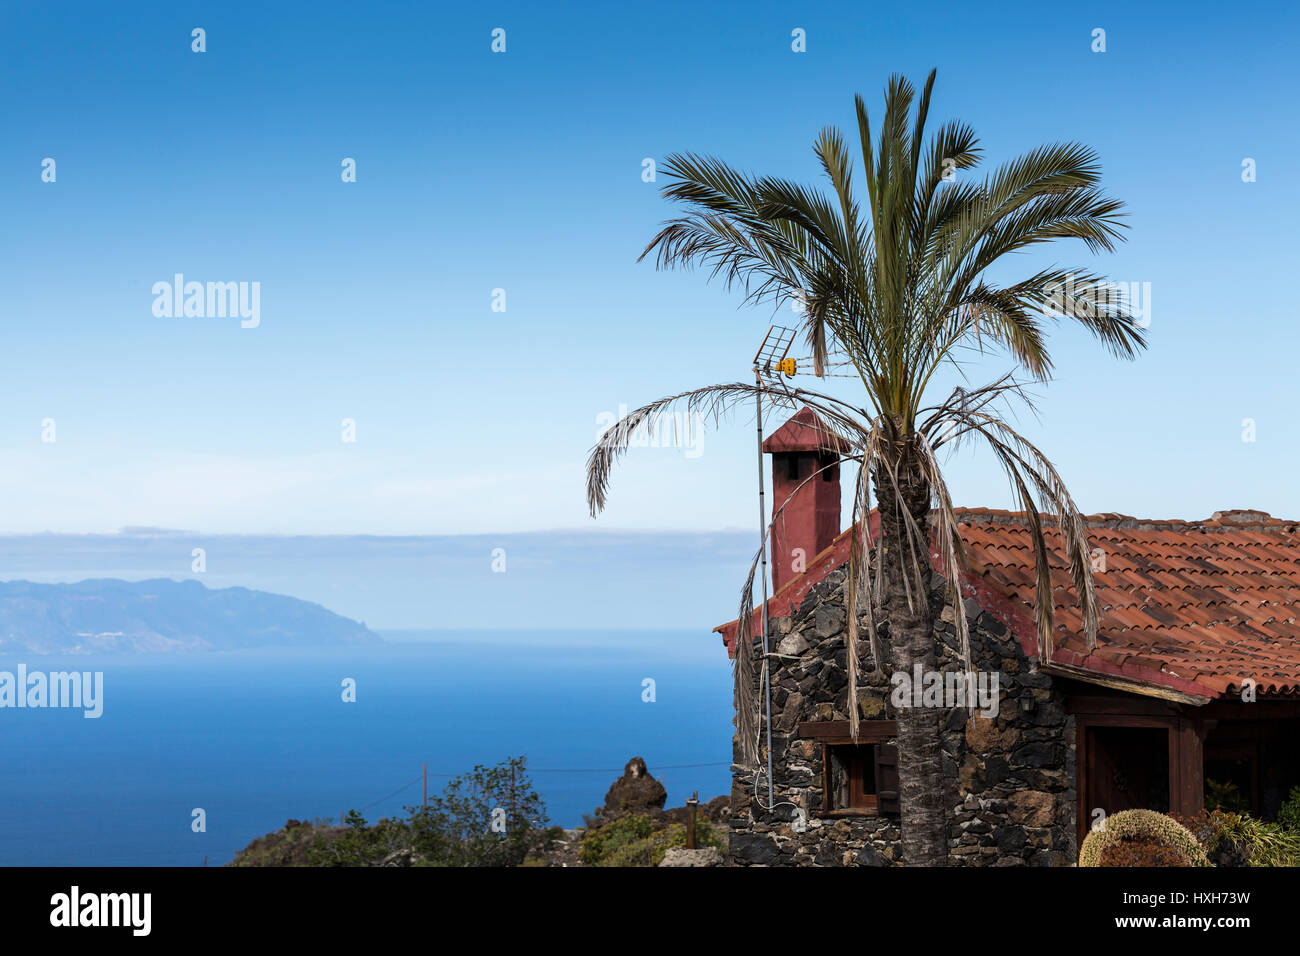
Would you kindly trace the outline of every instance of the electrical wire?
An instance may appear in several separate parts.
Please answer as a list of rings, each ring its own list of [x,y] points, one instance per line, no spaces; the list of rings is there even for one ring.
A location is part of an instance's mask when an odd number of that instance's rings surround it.
[[[416,783],[420,782],[423,778],[421,776],[403,785],[388,795],[362,807],[360,813],[390,799]]]

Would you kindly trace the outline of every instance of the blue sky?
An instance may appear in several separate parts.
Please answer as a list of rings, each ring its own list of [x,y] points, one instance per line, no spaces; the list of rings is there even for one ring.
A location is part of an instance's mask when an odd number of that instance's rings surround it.
[[[697,449],[638,448],[616,474],[611,508],[594,526],[584,511],[582,469],[601,415],[688,387],[743,377],[771,316],[691,273],[659,273],[635,257],[671,210],[641,176],[642,160],[684,150],[716,154],[750,170],[814,181],[813,137],[826,122],[849,127],[855,91],[875,110],[887,75],[940,69],[931,122],[959,116],[980,131],[988,165],[1050,140],[1081,140],[1100,151],[1108,190],[1130,204],[1130,241],[1112,257],[1062,245],[1049,258],[1151,285],[1151,349],[1135,363],[1118,363],[1073,328],[1053,338],[1058,380],[1039,390],[1039,418],[1020,422],[1059,466],[1083,510],[1201,518],[1220,508],[1253,507],[1296,518],[1296,311],[1285,285],[1297,258],[1296,14],[1294,6],[1005,4],[883,11],[866,4],[637,5],[219,4],[172,4],[7,5],[0,14],[0,166],[5,212],[0,363],[0,532],[99,532],[140,524],[223,533],[491,534],[555,528],[718,529],[753,525],[753,429],[743,415],[704,435]],[[231,319],[155,317],[151,287],[179,272],[191,280],[260,282],[261,325],[250,330]],[[950,462],[950,485],[958,504],[1008,506],[1004,480],[988,458],[965,452]],[[975,381],[997,376],[1005,364],[992,357],[969,371]],[[340,182],[342,158],[357,160],[357,183]],[[206,29],[207,53],[190,52],[192,28]],[[792,29],[807,31],[807,53],[790,51]],[[494,27],[506,29],[506,53],[489,50]],[[41,182],[43,158],[56,159],[57,182]],[[1243,158],[1257,161],[1257,182],[1241,182]],[[356,421],[356,443],[340,441],[343,418]],[[57,442],[41,442],[42,420],[55,420]],[[1096,27],[1106,29],[1106,53],[1090,51]],[[506,289],[506,312],[491,311],[494,288]],[[1242,442],[1244,418],[1256,420],[1257,441]]]

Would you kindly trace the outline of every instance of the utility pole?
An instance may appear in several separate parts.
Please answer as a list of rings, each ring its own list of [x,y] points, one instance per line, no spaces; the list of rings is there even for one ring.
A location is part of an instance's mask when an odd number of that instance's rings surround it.
[[[691,798],[686,801],[686,848],[692,850],[697,849],[696,824],[696,817],[698,801],[698,791],[694,791]]]
[[[795,373],[795,360],[787,357],[796,332],[789,328],[775,325],[770,327],[754,359],[756,414],[757,425],[760,533],[762,598],[761,618],[763,664],[761,669],[766,722],[768,813],[772,813],[775,807],[772,744],[772,706],[768,620],[768,527],[765,497],[763,447],[762,401],[764,391],[763,375],[778,376],[780,372],[791,378]],[[779,560],[788,560],[788,556],[782,556]]]
[[[427,807],[428,776],[427,765],[427,761],[423,765],[423,790],[422,807]]]
[[[755,367],[757,424],[759,497],[761,553],[762,608],[761,617],[763,664],[762,668],[766,717],[767,784],[769,797],[768,813],[775,807],[773,774],[771,696],[769,665],[768,611],[767,530],[766,524],[765,487],[763,469],[762,383],[760,371]]]

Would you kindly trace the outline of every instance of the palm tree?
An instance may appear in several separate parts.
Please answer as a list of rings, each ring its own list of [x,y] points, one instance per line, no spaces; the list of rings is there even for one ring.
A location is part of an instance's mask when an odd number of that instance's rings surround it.
[[[888,80],[880,128],[874,137],[863,98],[855,98],[865,191],[855,191],[853,163],[840,131],[825,127],[813,147],[832,190],[828,194],[781,179],[748,175],[715,158],[675,154],[666,161],[665,197],[685,207],[646,246],[659,267],[698,267],[744,293],[744,303],[798,303],[816,375],[823,376],[834,356],[853,378],[854,401],[770,381],[713,386],[665,398],[630,413],[601,436],[588,463],[588,501],[593,517],[605,506],[612,466],[626,449],[629,437],[674,403],[715,416],[748,399],[783,407],[811,406],[833,432],[851,443],[848,459],[859,463],[848,582],[848,709],[855,737],[858,723],[859,613],[863,618],[874,669],[935,671],[937,655],[928,591],[932,546],[946,579],[967,670],[971,665],[963,603],[953,585],[965,559],[953,507],[935,452],[965,439],[984,442],[1007,475],[1031,532],[1036,554],[1038,654],[1045,660],[1052,654],[1052,592],[1045,525],[1055,526],[1081,607],[1089,646],[1094,643],[1098,615],[1082,518],[1051,461],[1012,427],[1003,409],[1030,400],[1022,386],[1052,376],[1043,319],[1068,317],[1081,323],[1118,357],[1132,358],[1146,345],[1141,329],[1104,279],[1084,270],[1045,267],[1010,285],[993,282],[988,270],[1009,255],[1057,239],[1080,239],[1091,252],[1111,251],[1122,236],[1122,203],[1101,194],[1099,165],[1093,149],[1074,143],[1041,146],[979,178],[963,173],[978,166],[981,150],[972,127],[954,120],[924,139],[934,77],[932,70],[920,95],[902,75]],[[940,711],[909,707],[899,717],[902,854],[910,865],[941,865],[947,862],[944,787],[940,764]],[[751,570],[742,599],[737,676],[738,731],[746,754],[757,764],[757,709],[752,699]],[[981,388],[956,390],[938,402],[926,403],[937,372],[990,349],[1006,353],[1012,372]],[[880,517],[879,541],[870,541],[866,518],[873,498]]]

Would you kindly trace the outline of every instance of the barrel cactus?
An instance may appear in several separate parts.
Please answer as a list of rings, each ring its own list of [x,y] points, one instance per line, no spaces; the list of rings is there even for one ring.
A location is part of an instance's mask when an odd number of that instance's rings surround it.
[[[1191,832],[1168,815],[1150,810],[1126,810],[1106,817],[1103,826],[1090,832],[1085,839],[1079,855],[1079,867],[1091,867],[1126,865],[1169,865],[1206,867],[1211,866],[1204,850]],[[1143,846],[1152,848],[1153,852],[1147,855],[1118,853],[1128,845],[1136,849]]]

